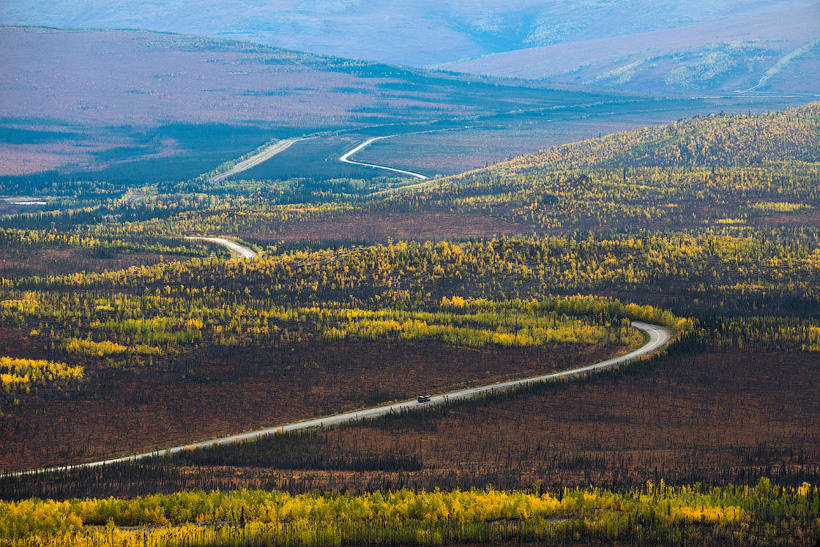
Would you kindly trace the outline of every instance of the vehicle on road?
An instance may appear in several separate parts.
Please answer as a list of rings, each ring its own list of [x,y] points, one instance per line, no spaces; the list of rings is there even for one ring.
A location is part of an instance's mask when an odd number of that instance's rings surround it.
[[[444,402],[467,399],[486,393],[490,393],[527,386],[536,383],[576,377],[586,377],[589,373],[612,369],[654,352],[666,345],[671,339],[672,333],[663,327],[632,320],[632,326],[649,335],[649,341],[643,346],[627,354],[577,368],[514,380],[452,391],[443,396]],[[188,445],[167,448],[162,450],[162,454],[170,455],[189,450],[205,448],[258,439],[262,435],[305,430],[316,427],[325,427],[358,421],[366,418],[370,419],[394,413],[398,410],[414,408],[411,400],[396,404],[392,403],[370,408],[296,422],[204,441]],[[6,478],[92,468],[126,462],[132,462],[157,457],[159,451],[153,451],[108,460],[6,473],[0,472],[0,479]],[[418,404],[432,401],[430,395],[419,395],[416,400]]]

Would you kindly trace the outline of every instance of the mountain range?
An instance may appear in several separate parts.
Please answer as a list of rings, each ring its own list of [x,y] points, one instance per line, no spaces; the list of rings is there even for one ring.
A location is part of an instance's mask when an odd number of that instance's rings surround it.
[[[637,0],[521,0],[511,3],[494,0],[434,0],[366,2],[359,0],[270,0],[252,3],[245,0],[134,2],[126,0],[24,0],[0,3],[0,24],[41,25],[68,28],[122,28],[164,31],[245,40],[299,51],[413,66],[434,66],[457,71],[510,77],[544,79],[553,84],[579,85],[646,93],[683,94],[748,91],[815,94],[817,82],[820,29],[820,5],[810,0],[695,0],[688,2]]]

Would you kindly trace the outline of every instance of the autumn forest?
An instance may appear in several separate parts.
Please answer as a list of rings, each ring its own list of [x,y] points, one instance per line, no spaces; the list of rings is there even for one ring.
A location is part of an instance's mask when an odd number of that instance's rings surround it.
[[[820,102],[768,113],[701,115],[556,146],[464,173],[421,180],[397,176],[319,178],[199,177],[142,184],[78,179],[47,185],[8,179],[0,187],[3,196],[26,196],[0,205],[0,545],[224,545],[382,543],[810,543],[820,537],[820,398]],[[636,350],[648,341],[632,321],[662,326],[672,337],[663,349],[628,365],[580,379],[545,383],[346,424],[264,436],[244,442],[165,454],[165,448],[409,399],[575,368]],[[30,474],[18,472],[153,452],[154,458]],[[235,241],[255,255],[246,259],[208,237]]]

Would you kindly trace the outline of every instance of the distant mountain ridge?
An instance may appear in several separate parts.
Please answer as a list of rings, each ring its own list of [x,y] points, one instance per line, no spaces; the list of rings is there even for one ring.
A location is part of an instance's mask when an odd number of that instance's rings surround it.
[[[387,0],[376,3],[353,0],[269,0],[261,4],[237,0],[170,0],[149,3],[126,0],[20,0],[0,4],[0,23],[80,28],[134,28],[213,36],[252,41],[301,51],[415,66],[439,66],[457,71],[547,80],[553,82],[652,93],[696,93],[746,90],[811,93],[816,91],[820,29],[820,5],[810,0],[693,0],[689,2],[634,0],[611,2],[603,0],[519,0],[513,3],[496,0]]]
[[[545,80],[554,84],[568,84],[642,92],[684,94],[746,92],[802,93],[816,96],[820,88],[817,83],[820,75],[820,7],[816,4],[789,2],[729,18],[670,29],[658,30],[522,49],[443,65],[454,71],[520,78]]]
[[[0,166],[0,177],[54,172],[69,173],[112,169],[103,176],[122,179],[196,176],[226,161],[245,154],[271,140],[361,128],[406,125],[428,124],[441,120],[472,120],[505,112],[599,103],[616,99],[609,95],[551,90],[542,85],[508,86],[496,80],[295,52],[248,42],[145,31],[105,30],[65,30],[37,27],[0,27]],[[176,161],[174,169],[165,164]]]

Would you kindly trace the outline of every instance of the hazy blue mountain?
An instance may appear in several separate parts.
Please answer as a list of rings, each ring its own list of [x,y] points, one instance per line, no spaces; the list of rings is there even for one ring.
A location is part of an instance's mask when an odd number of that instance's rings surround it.
[[[812,90],[817,79],[817,48],[813,41],[820,38],[820,4],[814,0],[693,0],[686,2],[667,0],[516,0],[434,0],[364,2],[360,0],[268,0],[260,3],[243,0],[171,0],[159,1],[105,0],[17,0],[0,3],[0,23],[78,28],[139,28],[247,40],[302,51],[416,66],[437,65],[461,71],[530,78],[546,78],[554,82],[626,89],[632,91],[697,93],[706,91],[747,89],[758,85],[770,70],[775,70],[758,89],[782,90],[778,80],[795,81],[795,91]]]
[[[796,1],[792,2],[775,2],[764,8],[746,11],[729,17],[677,27],[610,36],[602,33],[589,38],[499,53],[444,65],[450,70],[531,79],[544,79],[556,84],[568,84],[665,93],[674,92],[689,94],[724,92],[802,93],[817,96],[820,71],[820,3]]]
[[[0,177],[59,171],[63,173],[98,171],[111,178],[144,180],[153,177],[189,178],[249,151],[271,139],[385,126],[395,133],[400,126],[451,122],[458,127],[507,112],[569,109],[577,117],[574,107],[614,102],[618,96],[549,89],[543,85],[504,85],[497,80],[295,52],[252,43],[165,33],[119,30],[65,30],[37,27],[0,27]]]

